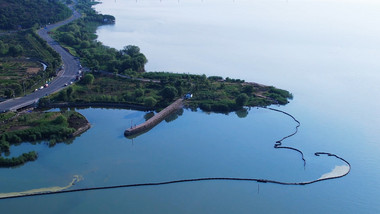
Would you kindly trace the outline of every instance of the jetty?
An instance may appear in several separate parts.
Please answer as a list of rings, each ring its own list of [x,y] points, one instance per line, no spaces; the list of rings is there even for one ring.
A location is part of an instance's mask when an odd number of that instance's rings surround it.
[[[141,133],[145,132],[151,129],[158,124],[168,116],[173,113],[182,108],[184,99],[183,98],[179,98],[174,102],[148,120],[141,124],[132,127],[126,130],[125,129],[124,135],[127,137],[137,135]]]

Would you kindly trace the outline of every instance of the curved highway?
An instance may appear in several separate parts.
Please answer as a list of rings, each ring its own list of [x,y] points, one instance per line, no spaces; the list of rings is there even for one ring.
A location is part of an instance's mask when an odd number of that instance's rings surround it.
[[[49,87],[39,90],[23,97],[16,98],[7,100],[0,103],[0,113],[8,111],[15,111],[21,108],[37,103],[39,99],[45,96],[63,89],[65,84],[75,80],[77,74],[80,67],[79,60],[77,59],[60,46],[58,43],[49,36],[48,32],[53,29],[61,26],[71,22],[81,17],[81,16],[78,12],[74,10],[72,5],[68,7],[73,10],[73,15],[69,18],[63,21],[54,24],[48,25],[44,28],[37,31],[38,35],[46,41],[54,50],[60,54],[64,67],[63,71],[60,71],[54,79],[49,85]]]

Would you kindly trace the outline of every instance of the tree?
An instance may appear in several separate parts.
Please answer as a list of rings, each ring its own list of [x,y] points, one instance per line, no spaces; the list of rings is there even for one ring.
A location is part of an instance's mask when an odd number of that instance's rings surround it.
[[[69,87],[66,92],[67,92],[67,97],[70,98],[73,93],[74,89],[73,91],[73,87]]]
[[[12,56],[13,57],[19,56],[23,53],[23,49],[21,45],[17,45],[13,46],[10,46],[8,50],[8,55]]]
[[[249,95],[250,94],[254,91],[254,87],[251,85],[247,85],[243,87],[242,91],[247,94]]]
[[[135,95],[136,97],[140,97],[144,95],[144,90],[140,88],[139,88],[135,90]]]
[[[81,48],[89,48],[91,45],[89,41],[82,41],[80,44]]]
[[[62,36],[62,41],[69,45],[73,45],[76,44],[76,40],[74,36],[70,33],[64,33]]]
[[[67,120],[63,115],[59,115],[53,122],[53,124],[60,125],[67,124]]]
[[[60,91],[58,95],[58,99],[61,101],[67,101],[67,95],[66,91],[62,91],[64,90]]]
[[[15,96],[20,96],[22,93],[22,86],[20,84],[14,83],[16,84],[12,84],[11,87],[13,88]]]
[[[82,82],[86,85],[92,85],[94,80],[94,76],[91,74],[86,74],[83,78]]]
[[[8,98],[9,98],[13,97],[14,93],[12,89],[8,88],[4,90],[4,95]]]
[[[171,100],[176,96],[178,92],[177,89],[172,86],[166,86],[161,92],[162,95],[164,99]]]
[[[44,98],[40,98],[38,102],[38,106],[41,107],[47,107],[50,103],[50,99],[47,97],[42,97]]]
[[[239,94],[237,98],[235,100],[236,105],[240,107],[244,106],[247,102],[249,98],[247,95],[248,94],[242,93],[240,94]]]
[[[124,55],[128,55],[132,57],[137,55],[140,54],[140,48],[137,46],[131,45],[127,45],[129,46],[124,46],[123,50],[121,50],[121,53]]]
[[[157,101],[157,100],[152,97],[146,97],[144,100],[144,105],[150,108],[152,108],[156,105]]]
[[[0,39],[0,55],[4,55],[7,54],[8,50],[8,46],[7,48],[6,44],[4,44]]]

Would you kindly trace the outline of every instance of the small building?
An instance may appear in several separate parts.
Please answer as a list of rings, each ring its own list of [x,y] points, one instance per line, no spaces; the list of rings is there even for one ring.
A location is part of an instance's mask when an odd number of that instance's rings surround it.
[[[184,97],[184,99],[189,99],[193,97],[194,96],[190,93],[187,93]]]

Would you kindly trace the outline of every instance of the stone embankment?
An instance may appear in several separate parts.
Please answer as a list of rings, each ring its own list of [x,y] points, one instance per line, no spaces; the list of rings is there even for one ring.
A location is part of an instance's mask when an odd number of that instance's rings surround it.
[[[125,129],[124,135],[128,137],[129,136],[131,136],[139,134],[149,130],[158,124],[168,116],[183,107],[183,103],[184,99],[180,98],[164,109],[145,122],[136,126],[132,126],[132,127],[126,130]]]
[[[89,122],[86,124],[82,127],[81,127],[75,131],[72,135],[74,137],[78,136],[86,131],[91,128],[91,124]]]

